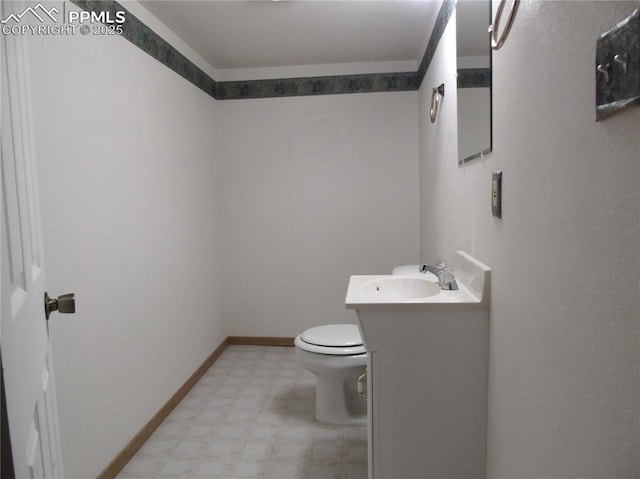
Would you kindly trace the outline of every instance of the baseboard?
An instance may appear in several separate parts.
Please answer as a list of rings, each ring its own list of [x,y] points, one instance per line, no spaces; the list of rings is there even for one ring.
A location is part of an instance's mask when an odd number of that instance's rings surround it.
[[[219,346],[187,380],[178,390],[147,423],[97,477],[97,479],[114,479],[150,437],[153,433],[187,394],[219,357],[229,345],[288,346],[294,346],[294,337],[260,337],[228,336]]]
[[[246,345],[269,346],[287,346],[294,347],[294,337],[259,337],[237,336],[230,336],[227,338],[229,341],[229,345]]]
[[[187,394],[230,344],[229,338],[226,338],[218,347],[187,380],[178,390],[144,426],[113,460],[99,475],[97,479],[113,479],[125,466],[150,437],[153,433]]]

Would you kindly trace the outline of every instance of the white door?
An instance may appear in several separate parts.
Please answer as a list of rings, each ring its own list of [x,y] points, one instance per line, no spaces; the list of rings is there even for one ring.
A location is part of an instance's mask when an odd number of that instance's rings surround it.
[[[50,344],[44,310],[45,278],[35,158],[34,154],[26,41],[23,36],[2,34],[1,92],[1,182],[0,209],[2,213],[2,235],[0,317],[0,341],[7,408],[15,474],[16,478],[52,478],[63,477]],[[25,4],[2,1],[2,18],[6,19],[12,13],[20,14]]]

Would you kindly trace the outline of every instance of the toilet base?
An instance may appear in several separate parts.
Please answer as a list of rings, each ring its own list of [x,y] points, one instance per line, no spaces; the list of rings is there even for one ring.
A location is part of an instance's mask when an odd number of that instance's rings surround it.
[[[367,405],[366,400],[357,394],[357,381],[360,375],[366,370],[367,358],[366,353],[352,356],[332,356],[312,353],[296,348],[295,354],[298,364],[311,372],[316,377],[315,410],[315,416],[318,421],[332,424],[345,425],[367,424]]]
[[[356,375],[351,377],[339,377],[315,374],[317,382],[316,385],[316,399],[315,416],[318,421],[338,425],[367,425],[367,405],[366,400],[358,395],[357,390],[357,378],[365,370],[361,367],[356,373]]]

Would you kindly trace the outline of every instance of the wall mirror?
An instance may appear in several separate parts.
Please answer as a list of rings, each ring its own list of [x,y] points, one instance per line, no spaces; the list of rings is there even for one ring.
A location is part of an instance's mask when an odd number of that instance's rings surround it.
[[[490,37],[488,30],[491,20],[491,0],[459,0],[456,7],[457,75],[458,153],[458,163],[462,164],[490,153],[492,148],[492,79]]]

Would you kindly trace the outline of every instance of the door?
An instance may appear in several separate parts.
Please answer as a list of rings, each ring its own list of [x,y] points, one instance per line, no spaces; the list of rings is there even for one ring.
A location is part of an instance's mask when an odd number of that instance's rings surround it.
[[[0,209],[2,213],[0,324],[0,342],[7,409],[15,474],[17,478],[52,478],[63,477],[50,344],[44,308],[46,277],[44,268],[38,192],[33,143],[27,49],[25,37],[20,35],[1,34],[1,71],[1,182]],[[13,13],[17,15],[24,11],[25,4],[1,1],[1,13],[3,20]]]

